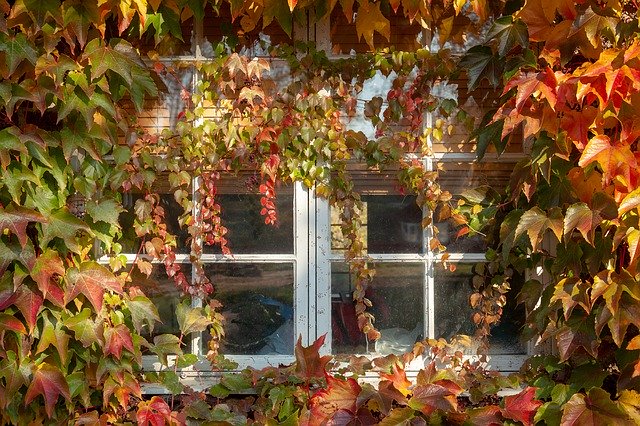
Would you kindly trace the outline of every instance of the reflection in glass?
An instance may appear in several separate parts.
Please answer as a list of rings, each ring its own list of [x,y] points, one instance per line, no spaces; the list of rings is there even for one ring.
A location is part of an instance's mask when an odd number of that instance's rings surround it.
[[[161,323],[156,323],[152,334],[147,331],[142,335],[146,338],[151,339],[158,334],[171,334],[180,335],[179,327],[176,316],[176,307],[180,302],[181,293],[174,281],[166,275],[164,266],[159,264],[154,264],[151,273],[149,277],[139,271],[137,267],[133,268],[131,276],[132,281],[129,285],[141,288],[143,292],[154,304],[158,310]],[[186,276],[189,281],[191,278],[191,264],[180,264],[182,271]],[[127,265],[127,269],[131,269],[131,265]]]
[[[251,253],[256,254],[293,253],[293,195],[290,191],[286,192],[282,190],[277,194],[276,207],[278,218],[276,225],[268,225],[264,223],[264,217],[260,213],[262,207],[260,201],[261,196],[256,194],[239,193],[231,194],[221,194],[216,197],[216,201],[220,204],[222,224],[228,229],[227,237],[232,253],[237,254],[246,254]],[[205,246],[205,253],[219,253],[220,249],[217,245],[213,247]]]
[[[451,272],[437,267],[435,271],[435,296],[434,300],[435,306],[435,337],[449,339],[456,335],[461,334],[474,336],[476,328],[472,320],[473,310],[470,305],[469,298],[474,291],[472,281],[474,275],[472,264],[457,264],[456,272]],[[526,353],[526,349],[519,339],[519,335],[524,319],[524,312],[521,306],[515,306],[515,297],[517,290],[514,283],[508,295],[507,303],[500,323],[492,328],[489,340],[489,354],[521,354]]]
[[[392,195],[365,195],[361,197],[364,204],[363,237],[367,243],[366,249],[370,253],[417,253],[422,252],[423,231],[421,225],[422,213],[416,202],[416,196]],[[332,208],[332,250],[345,250],[345,244],[339,225],[339,212]]]
[[[424,312],[423,294],[424,268],[423,264],[407,263],[378,263],[373,266],[376,272],[372,285],[366,290],[366,296],[373,304],[369,311],[376,317],[375,325],[383,336],[374,344],[367,344],[365,337],[358,328],[354,304],[352,299],[354,286],[346,264],[336,262],[332,265],[331,280],[332,306],[332,347],[334,353],[355,353],[376,352],[382,354],[406,352],[412,348],[415,342],[422,339],[424,326],[423,318]]]
[[[220,346],[220,352],[226,355],[285,354],[293,354],[294,340],[294,323],[293,292],[294,272],[292,263],[278,264],[225,263],[205,265],[205,273],[215,286],[217,299],[223,304],[222,313],[226,319],[225,328],[225,337]]]
[[[122,195],[123,200],[122,203],[126,211],[120,214],[119,221],[122,228],[123,235],[119,242],[122,246],[122,253],[137,253],[141,243],[141,239],[137,237],[133,226],[136,216],[134,210],[136,202],[144,197],[142,194],[126,193]],[[182,254],[190,252],[189,237],[188,231],[184,228],[180,227],[178,219],[183,212],[183,208],[175,201],[173,194],[164,193],[160,195],[160,206],[163,207],[165,214],[165,222],[169,233],[176,236],[176,241],[177,245],[176,252]]]

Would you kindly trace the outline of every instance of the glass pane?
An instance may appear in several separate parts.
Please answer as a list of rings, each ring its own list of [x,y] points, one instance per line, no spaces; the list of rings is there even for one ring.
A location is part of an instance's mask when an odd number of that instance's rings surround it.
[[[156,324],[152,333],[142,333],[145,337],[152,340],[153,336],[161,334],[171,334],[180,335],[179,327],[176,316],[176,307],[180,302],[181,293],[174,281],[166,275],[164,265],[154,264],[152,272],[148,278],[137,269],[139,268],[134,267],[131,275],[132,281],[130,285],[139,287],[148,298],[155,304],[162,322]],[[186,276],[188,280],[191,280],[191,264],[180,264],[182,271]],[[131,268],[131,264],[126,267]]]
[[[178,219],[183,212],[183,208],[175,201],[173,194],[164,193],[160,195],[160,206],[164,207],[165,217],[165,222],[169,233],[175,235],[177,245],[176,252],[183,254],[190,252],[190,236],[185,228],[180,227]],[[122,194],[122,203],[126,211],[120,214],[119,222],[122,227],[123,236],[119,241],[122,246],[122,253],[137,253],[141,244],[142,240],[136,236],[133,224],[136,216],[134,212],[136,201],[143,198],[143,194],[130,193]]]
[[[375,325],[383,336],[373,344],[367,345],[365,337],[358,329],[354,304],[352,299],[354,286],[346,264],[335,262],[332,266],[331,280],[332,306],[332,345],[334,353],[363,353],[373,351],[382,354],[406,352],[412,348],[415,342],[423,338],[424,322],[423,284],[424,280],[424,265],[415,263],[379,263],[372,265],[377,271],[372,284],[366,291],[366,297],[372,301],[373,307],[369,309],[376,319]]]
[[[226,355],[285,354],[293,354],[294,342],[294,310],[293,306],[294,294],[293,288],[294,278],[293,264],[271,264],[228,263],[226,264],[205,264],[205,272],[216,288],[215,297],[223,304],[222,313],[226,319],[224,340],[220,343],[220,352]]]
[[[365,195],[361,197],[364,204],[362,236],[366,242],[366,250],[370,253],[418,253],[422,251],[423,232],[421,227],[422,213],[416,202],[416,196],[390,195]],[[340,228],[339,211],[332,209],[331,217],[332,225],[332,250],[345,250],[345,243]]]
[[[470,305],[469,300],[470,295],[474,292],[472,283],[473,275],[473,264],[457,264],[456,272],[451,272],[437,267],[435,271],[435,320],[436,338],[442,337],[449,339],[458,334],[474,335],[476,328],[472,320],[473,310]],[[489,340],[490,347],[489,354],[526,354],[526,349],[519,339],[520,330],[524,322],[524,312],[522,306],[515,306],[516,288],[512,288],[500,323],[492,328]],[[472,347],[470,352],[475,353]]]
[[[276,205],[278,220],[275,225],[266,225],[260,212],[262,208],[260,201],[261,195],[248,193],[246,189],[242,192],[241,181],[239,177],[237,184],[220,183],[220,194],[216,196],[216,201],[221,205],[221,213],[222,225],[228,229],[227,237],[229,246],[233,254],[273,254],[278,253],[293,254],[294,250],[293,235],[293,194],[291,188],[282,188],[277,190]],[[219,245],[213,247],[205,245],[205,253],[220,253]]]

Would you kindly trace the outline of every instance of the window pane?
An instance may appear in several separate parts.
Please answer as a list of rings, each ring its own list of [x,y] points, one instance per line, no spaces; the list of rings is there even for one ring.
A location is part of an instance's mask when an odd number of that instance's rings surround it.
[[[148,277],[140,272],[137,267],[133,268],[131,276],[132,279],[131,286],[139,287],[144,293],[154,304],[157,308],[162,323],[156,323],[152,334],[147,331],[142,335],[148,338],[161,334],[171,334],[180,335],[179,327],[176,316],[176,307],[180,302],[181,293],[174,281],[166,275],[164,265],[154,264],[151,275]],[[182,271],[186,276],[187,280],[191,280],[191,264],[180,264]],[[131,264],[126,267],[131,269]]]
[[[225,263],[227,264],[205,264],[205,273],[216,287],[215,297],[223,303],[222,313],[226,319],[225,328],[225,337],[220,346],[221,353],[230,355],[281,354],[293,354],[294,340],[294,310],[293,306],[294,294],[294,271],[292,263],[280,264]]]
[[[456,272],[452,272],[439,268],[435,269],[435,320],[436,338],[442,337],[449,339],[458,334],[474,335],[476,328],[472,320],[473,310],[470,305],[469,300],[470,295],[474,292],[472,283],[473,275],[473,264],[457,264]],[[515,306],[515,297],[518,289],[512,288],[500,323],[492,328],[489,340],[490,347],[489,354],[526,354],[526,348],[519,340],[520,330],[524,321],[524,312],[521,306]]]
[[[262,207],[260,201],[261,195],[249,193],[224,193],[217,195],[216,200],[221,205],[221,213],[222,225],[228,229],[227,237],[229,246],[233,254],[273,254],[280,253],[290,254],[294,253],[293,222],[293,194],[290,188],[283,188],[278,191],[275,202],[279,221],[274,225],[267,225],[264,221],[265,217],[260,214]],[[205,253],[221,253],[218,245],[213,247],[205,245]],[[222,191],[229,188],[222,186]]]
[[[364,206],[362,236],[366,243],[365,249],[370,253],[418,253],[422,251],[422,240],[423,236],[421,224],[422,213],[416,202],[416,196],[390,195],[363,195],[362,199]],[[332,250],[344,250],[346,242],[341,235],[339,213],[336,209],[332,209],[331,217],[332,223]]]
[[[382,354],[393,353],[400,353],[410,350],[415,342],[423,338],[424,310],[423,296],[424,268],[423,264],[411,263],[378,263],[372,266],[377,270],[372,284],[366,292],[366,297],[372,301],[373,306],[369,311],[375,315],[376,320],[375,324],[383,336],[374,344],[367,345],[365,337],[358,329],[354,304],[352,299],[354,286],[346,264],[335,262],[332,266],[331,282],[332,304],[332,345],[334,353],[363,353],[371,350]]]

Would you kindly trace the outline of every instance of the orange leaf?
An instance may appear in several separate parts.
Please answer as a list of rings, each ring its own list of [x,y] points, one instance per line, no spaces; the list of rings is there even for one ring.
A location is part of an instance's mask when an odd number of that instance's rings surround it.
[[[369,3],[368,0],[363,0],[360,4],[357,15],[356,22],[356,31],[359,39],[364,37],[365,40],[372,50],[374,47],[373,37],[374,35],[374,31],[379,33],[385,37],[388,41],[390,38],[390,21],[380,12],[380,3]]]

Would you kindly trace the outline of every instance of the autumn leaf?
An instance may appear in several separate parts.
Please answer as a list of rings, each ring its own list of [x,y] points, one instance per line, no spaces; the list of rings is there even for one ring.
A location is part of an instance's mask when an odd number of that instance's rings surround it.
[[[104,335],[105,340],[104,353],[106,355],[114,355],[117,359],[121,359],[122,351],[123,348],[127,349],[130,353],[135,353],[135,351],[130,330],[123,324],[119,324],[115,326],[105,328]]]
[[[563,230],[565,238],[570,236],[574,229],[577,229],[586,241],[593,245],[593,241],[595,230],[602,221],[602,217],[600,216],[599,212],[591,210],[586,203],[575,203],[568,207],[565,216]]]
[[[588,426],[613,425],[628,425],[628,418],[626,414],[616,403],[611,400],[609,393],[600,388],[596,387],[589,390],[588,394],[578,393],[574,394],[568,402],[564,405],[561,423],[562,425],[571,426],[575,425]]]
[[[504,400],[504,408],[502,411],[503,416],[506,418],[521,422],[525,425],[534,425],[534,417],[537,410],[543,403],[535,398],[536,387],[527,387],[518,394],[506,396]]]
[[[513,88],[517,88],[515,109],[520,112],[525,104],[533,94],[537,101],[546,100],[551,108],[555,109],[557,100],[556,90],[557,82],[556,76],[549,66],[537,73],[524,73],[518,74],[511,79],[505,86],[503,93],[506,93]]]
[[[386,379],[392,382],[395,388],[405,396],[408,396],[411,392],[412,383],[407,379],[406,374],[404,370],[398,363],[394,363],[391,368],[391,373],[380,372],[380,378]]]
[[[357,409],[356,404],[359,393],[360,394],[361,388],[355,379],[351,378],[343,380],[326,373],[327,387],[315,393],[312,397],[309,403],[311,412],[311,418],[310,425],[320,425],[325,424],[334,414],[340,410],[345,410],[354,415]]]
[[[589,141],[589,135],[591,128],[595,126],[594,120],[596,119],[597,109],[591,106],[586,106],[580,111],[575,111],[573,110],[565,111],[561,119],[561,127],[566,131],[569,138],[579,150],[583,150]]]
[[[118,278],[105,267],[94,262],[83,262],[79,268],[71,268],[67,271],[65,279],[68,284],[65,295],[65,302],[68,303],[82,293],[92,305],[97,312],[101,311],[105,290],[109,290],[118,293],[122,293],[122,284]]]
[[[640,207],[640,187],[634,190],[625,196],[620,203],[618,210],[618,215],[621,216],[626,213],[634,209]]]
[[[525,231],[529,237],[533,250],[536,251],[538,245],[542,240],[547,230],[551,230],[560,242],[562,238],[563,226],[563,218],[561,212],[556,208],[550,210],[550,214],[548,215],[538,207],[534,207],[523,214],[520,218],[515,233],[515,239]]]
[[[23,248],[25,247],[28,238],[26,230],[29,223],[36,222],[42,223],[47,221],[43,215],[36,211],[11,203],[7,208],[0,207],[0,228],[3,230],[7,229],[12,233],[17,236],[18,240]]]
[[[187,335],[193,333],[204,331],[213,322],[202,313],[202,308],[190,306],[188,301],[184,301],[176,307],[176,318],[178,322],[179,328],[183,335]]]
[[[4,313],[0,313],[0,331],[4,331],[7,330],[26,335],[27,333],[26,329],[23,323],[17,318],[13,315],[8,314]]]
[[[36,291],[32,291],[25,283],[16,290],[17,296],[14,303],[19,309],[26,321],[30,333],[32,333],[36,324],[40,310],[42,307],[44,301],[42,296]]]
[[[584,30],[588,39],[594,47],[597,47],[600,43],[599,37],[603,34],[614,34],[618,19],[613,17],[600,15],[594,12],[594,11],[590,5],[585,11],[577,16],[573,23],[571,30],[567,36],[570,37],[582,30]]]
[[[577,349],[582,348],[594,358],[596,355],[596,350],[599,343],[594,329],[595,325],[593,319],[588,317],[574,316],[561,327],[556,334],[556,343],[561,361],[567,360]]]
[[[45,403],[45,411],[50,419],[53,415],[53,410],[60,396],[69,401],[71,400],[68,385],[61,371],[56,367],[47,363],[43,363],[36,367],[30,384],[25,395],[25,405],[29,405],[37,396],[42,395]]]
[[[374,32],[378,32],[388,40],[390,39],[390,33],[391,29],[390,22],[380,11],[380,3],[371,3],[367,0],[362,0],[359,4],[359,8],[357,13],[356,26],[356,32],[359,39],[363,37],[372,50],[374,47]]]
[[[457,393],[442,385],[433,383],[434,384],[429,384],[416,386],[413,390],[413,394],[409,400],[408,406],[421,412],[426,415],[429,415],[436,410],[451,411],[457,411]]]
[[[52,286],[55,287],[59,287],[59,277],[63,276],[65,272],[64,264],[56,251],[50,249],[46,249],[41,255],[37,257],[30,273],[31,276],[37,284],[44,297],[46,298]]]
[[[325,340],[325,335],[322,335],[311,345],[307,347],[302,347],[302,339],[299,335],[294,351],[296,359],[295,368],[296,373],[301,375],[307,382],[313,378],[320,378],[325,377],[326,366],[332,357],[327,355],[321,356],[319,352]]]

